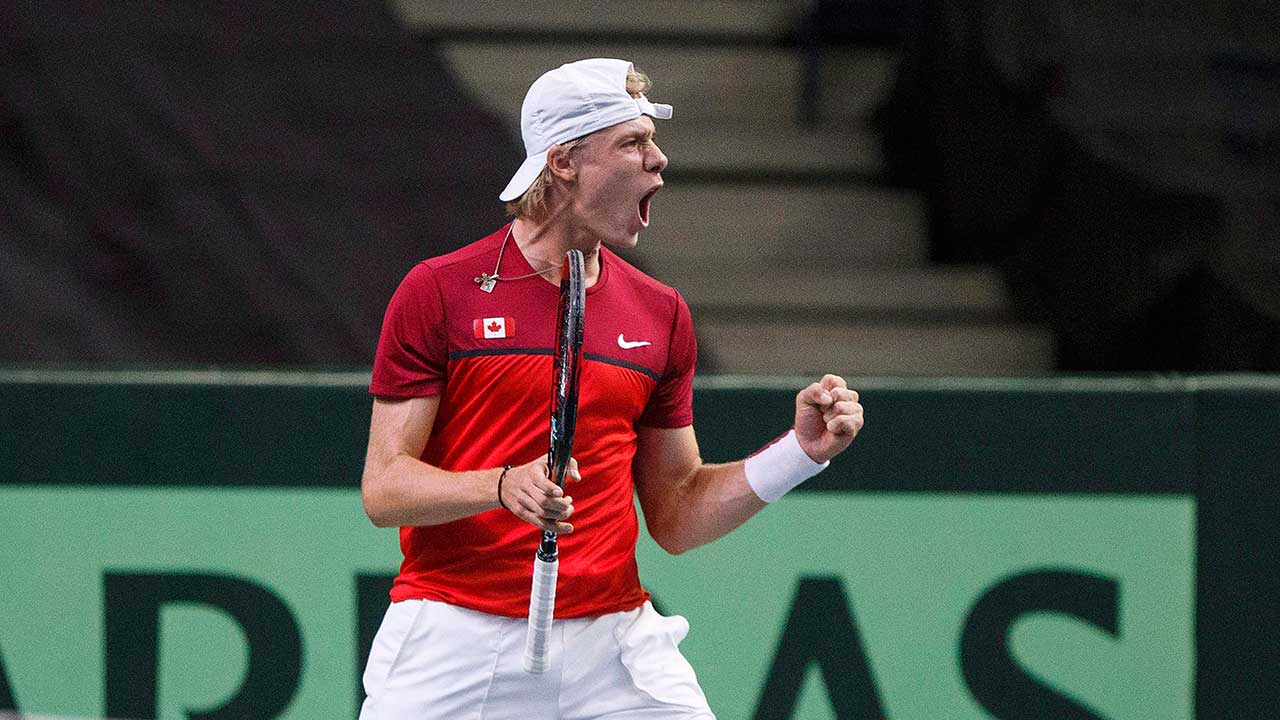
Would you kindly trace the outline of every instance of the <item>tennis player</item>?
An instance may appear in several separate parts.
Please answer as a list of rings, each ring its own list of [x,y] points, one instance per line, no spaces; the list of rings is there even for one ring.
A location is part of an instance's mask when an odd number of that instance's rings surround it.
[[[527,157],[501,195],[515,221],[461,250],[421,262],[410,271],[389,302],[374,365],[371,392],[375,397],[362,487],[365,510],[377,527],[398,527],[404,559],[365,671],[363,720],[494,718],[714,718],[694,672],[677,647],[689,629],[684,618],[659,616],[638,578],[634,549],[639,530],[632,497],[638,495],[649,532],[665,550],[679,554],[721,537],[822,468],[848,446],[864,422],[858,394],[832,374],[798,391],[794,428],[743,462],[703,464],[692,424],[692,386],[696,349],[689,309],[678,293],[643,274],[607,249],[632,247],[647,224],[667,158],[655,143],[655,119],[671,118],[672,107],[648,101],[649,79],[622,59],[589,59],[561,66],[534,81],[523,103],[521,126]],[[551,372],[561,259],[571,247],[586,253],[586,326],[575,450],[565,491],[548,479],[546,463]],[[547,673],[533,674],[522,669],[533,558],[543,528],[560,532],[560,570]]]

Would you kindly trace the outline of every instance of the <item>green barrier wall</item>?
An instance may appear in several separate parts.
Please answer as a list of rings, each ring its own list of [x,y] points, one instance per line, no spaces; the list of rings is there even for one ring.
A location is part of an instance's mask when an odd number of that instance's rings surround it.
[[[1269,718],[1277,705],[1276,498],[1280,481],[1280,380],[1227,378],[1006,381],[862,381],[868,425],[853,447],[824,473],[726,538],[680,557],[669,557],[645,538],[639,550],[642,577],[664,612],[687,615],[693,628],[683,646],[721,718],[1115,718]],[[363,655],[380,618],[399,558],[395,532],[371,527],[361,512],[358,488],[370,403],[361,374],[8,372],[0,379],[0,708],[41,714],[146,718],[353,718]],[[788,426],[797,382],[712,378],[699,380],[695,397],[699,441],[707,461],[736,459]]]

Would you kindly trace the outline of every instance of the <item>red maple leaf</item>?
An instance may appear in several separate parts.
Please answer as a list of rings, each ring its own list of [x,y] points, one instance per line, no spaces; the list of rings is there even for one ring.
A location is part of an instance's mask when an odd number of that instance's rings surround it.
[[[492,321],[486,328],[492,333],[497,333],[502,329],[502,325],[496,321]]]

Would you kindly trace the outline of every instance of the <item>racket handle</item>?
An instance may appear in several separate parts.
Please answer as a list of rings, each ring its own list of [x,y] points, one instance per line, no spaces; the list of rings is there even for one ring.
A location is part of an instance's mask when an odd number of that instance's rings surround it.
[[[558,572],[558,559],[547,561],[535,557],[532,588],[529,610],[529,622],[524,661],[524,669],[531,673],[541,673],[546,671],[549,665],[548,658],[548,646],[554,610],[556,587]]]

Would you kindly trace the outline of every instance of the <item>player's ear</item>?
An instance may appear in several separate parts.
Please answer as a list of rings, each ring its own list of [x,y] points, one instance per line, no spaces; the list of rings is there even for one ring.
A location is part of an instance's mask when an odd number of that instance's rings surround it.
[[[557,178],[571,182],[576,179],[576,167],[571,156],[571,152],[557,143],[551,147],[547,155],[547,166]]]

